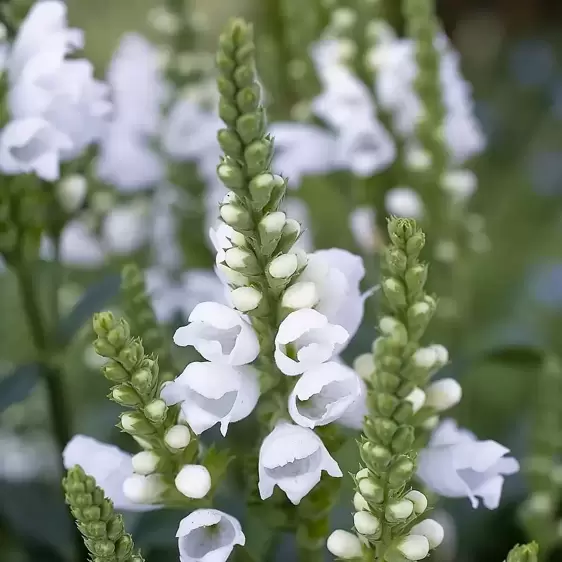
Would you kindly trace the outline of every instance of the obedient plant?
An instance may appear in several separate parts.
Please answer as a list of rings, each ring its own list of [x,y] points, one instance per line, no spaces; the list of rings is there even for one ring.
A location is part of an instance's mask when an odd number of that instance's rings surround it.
[[[38,380],[45,386],[54,444],[19,443],[19,425],[2,443],[1,480],[49,479],[65,471],[62,494],[76,523],[73,548],[78,562],[143,562],[146,528],[162,509],[175,509],[177,548],[180,562],[290,560],[280,542],[290,534],[300,562],[320,562],[328,555],[357,562],[408,562],[443,556],[455,549],[455,537],[439,498],[460,498],[471,508],[497,509],[506,479],[520,470],[509,448],[492,439],[481,439],[454,419],[465,392],[472,407],[470,371],[459,384],[457,364],[470,363],[471,346],[461,347],[470,303],[467,257],[488,247],[482,221],[468,209],[478,181],[469,163],[487,144],[474,116],[470,85],[461,77],[459,56],[439,26],[433,1],[405,0],[400,7],[405,26],[402,35],[390,24],[388,5],[381,0],[300,3],[295,0],[262,0],[255,46],[253,26],[240,18],[231,20],[219,38],[216,57],[202,49],[208,29],[189,1],[168,0],[147,14],[156,42],[133,33],[122,36],[101,81],[81,52],[85,34],[67,25],[65,4],[58,0],[0,2],[0,20],[3,25],[0,154],[0,273],[15,282],[33,347],[28,361],[0,380],[0,423],[10,403],[30,393]],[[529,539],[539,541],[543,558],[559,544],[560,454],[560,363],[556,349],[540,355],[532,444],[525,465],[531,495],[517,509]],[[86,380],[88,407],[98,388],[87,377],[100,369],[121,439],[114,445],[96,408],[91,419],[75,404],[74,387]],[[333,230],[354,239],[364,258],[344,248],[327,248],[318,232]],[[501,553],[507,562],[538,562],[536,542]],[[333,224],[319,226],[319,215],[335,204]],[[29,461],[28,450],[46,458]]]

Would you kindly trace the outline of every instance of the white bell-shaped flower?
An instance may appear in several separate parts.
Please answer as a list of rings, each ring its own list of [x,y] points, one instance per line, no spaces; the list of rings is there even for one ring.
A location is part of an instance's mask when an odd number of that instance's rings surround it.
[[[219,423],[221,432],[225,436],[230,423],[239,421],[249,415],[256,405],[259,397],[259,384],[257,370],[247,366],[234,368],[230,366],[204,362],[193,362],[173,381],[167,384],[161,391],[161,396],[168,405],[181,404],[182,416],[197,435]]]
[[[140,498],[144,501],[151,496],[147,492],[152,488],[146,480],[147,476],[133,475],[133,469],[132,456],[115,446],[103,443],[85,435],[75,435],[66,446],[63,453],[63,465],[68,469],[78,464],[89,475],[95,478],[97,485],[103,489],[107,497],[112,500],[117,510],[132,511],[147,511],[157,509],[161,506],[132,501],[133,498]]]
[[[336,325],[330,324],[326,316],[314,310],[306,308],[290,313],[281,324],[275,339],[275,361],[280,370],[285,374],[291,376],[299,375],[305,371],[329,360],[335,355],[337,348],[347,342],[349,335],[343,327]]]
[[[327,250],[320,250],[308,255],[308,264],[299,278],[300,282],[309,281],[315,284],[320,298],[314,308],[326,316],[331,323],[343,326],[351,337],[355,334],[363,318],[364,301],[372,293],[361,294],[359,286],[365,274],[363,259],[343,249],[331,249]]]
[[[289,397],[288,404],[289,412],[294,422],[301,426],[311,428],[328,424],[340,418],[353,403],[359,398],[361,391],[360,379],[353,369],[336,362],[328,362],[306,371],[299,379]]]
[[[237,519],[221,511],[213,509],[198,509],[180,521],[177,533],[180,558],[180,562],[225,562],[232,552],[235,545],[245,545],[245,537],[240,524]]]
[[[9,122],[3,129],[0,135],[0,170],[7,175],[25,174],[33,172],[43,179],[49,181],[53,181],[59,178],[59,167],[61,152],[72,147],[72,143],[70,138],[56,129],[47,121],[41,117],[29,117]]]
[[[192,345],[207,360],[215,363],[238,366],[250,363],[256,359],[260,349],[257,336],[251,324],[245,320],[239,312],[224,305],[214,302],[204,302],[197,305],[189,317],[189,325],[179,328],[174,335],[174,342],[178,345],[183,347]]]
[[[265,499],[271,496],[276,485],[284,491],[291,502],[296,505],[318,484],[323,470],[333,477],[341,477],[342,473],[337,463],[330,455],[319,437],[310,429],[304,428],[281,421],[275,428],[264,440],[260,448],[258,469],[259,479],[258,485],[261,498]]]
[[[420,454],[417,475],[433,491],[445,497],[468,497],[474,509],[479,506],[479,497],[488,509],[495,509],[499,506],[504,477],[516,473],[519,469],[519,463],[514,458],[506,456],[509,449],[492,440],[479,441],[474,434],[467,430],[458,428],[454,420],[445,420],[435,429],[428,445]]]

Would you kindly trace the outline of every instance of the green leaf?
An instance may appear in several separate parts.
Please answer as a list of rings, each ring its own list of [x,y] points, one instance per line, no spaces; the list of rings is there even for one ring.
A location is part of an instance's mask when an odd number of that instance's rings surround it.
[[[57,331],[57,338],[61,346],[66,346],[78,330],[85,324],[90,322],[93,314],[100,311],[115,299],[119,294],[121,282],[121,277],[117,274],[111,274],[90,286],[80,301],[76,304],[67,317],[62,320]]]
[[[238,555],[240,560],[251,560],[255,562],[265,562],[269,548],[275,537],[273,529],[267,517],[264,518],[263,510],[256,508],[250,508],[247,513],[244,523],[244,527],[246,539],[246,543],[244,547]]]
[[[11,405],[23,401],[32,391],[40,377],[40,365],[36,363],[30,363],[18,367],[10,374],[0,380],[0,413],[7,409]]]
[[[541,369],[544,359],[545,351],[536,347],[524,345],[513,345],[494,350],[487,355],[486,360],[493,362],[497,362],[514,367]]]

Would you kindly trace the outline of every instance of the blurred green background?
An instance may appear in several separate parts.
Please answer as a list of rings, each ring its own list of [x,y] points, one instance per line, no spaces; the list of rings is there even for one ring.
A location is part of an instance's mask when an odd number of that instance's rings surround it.
[[[475,288],[474,305],[461,339],[452,350],[451,373],[461,379],[466,397],[453,415],[483,438],[494,438],[511,447],[518,459],[525,455],[532,393],[537,372],[525,349],[540,346],[562,351],[562,2],[530,0],[443,0],[440,5],[446,28],[462,55],[465,77],[473,83],[477,112],[488,138],[488,150],[474,163],[481,183],[472,208],[485,217],[492,250],[473,263],[469,279]],[[55,470],[48,465],[49,445],[38,429],[48,418],[41,389],[20,405],[3,410],[0,419],[0,562],[62,562],[69,553],[70,523],[58,489],[47,481],[31,483],[22,477],[30,463],[46,462],[45,475]],[[467,500],[447,501],[441,505],[455,516],[457,543],[441,550],[433,559],[460,562],[502,561],[513,543],[526,540],[514,514],[525,493],[525,480],[520,474],[509,482],[499,511],[471,510]],[[101,75],[122,32],[139,31],[151,37],[146,17],[155,0],[69,0],[70,23],[86,30],[86,56],[94,62]],[[82,368],[84,350],[92,340],[88,326],[74,336],[69,356],[64,359],[74,410],[75,430],[128,447],[132,446],[114,427],[119,408],[105,400],[107,382],[97,374],[93,358],[89,368]],[[4,273],[0,277],[0,371],[29,358],[31,345],[22,316],[14,278]],[[346,195],[320,185],[301,194],[309,204],[317,247],[351,246],[346,219],[340,216]],[[181,513],[167,512],[128,516],[128,525],[148,561],[168,562],[178,560],[174,535]],[[197,0],[197,8],[209,15],[208,49],[213,49],[216,33],[231,14],[252,16],[257,4],[273,0]],[[349,358],[367,349],[374,335],[369,317],[349,353]],[[350,479],[333,525],[350,525]],[[26,455],[7,437],[6,427],[24,432],[30,445]],[[343,474],[357,466],[354,441],[342,456]],[[277,560],[291,561],[292,546],[289,540],[280,547]],[[491,360],[490,351],[507,348],[516,352]],[[20,466],[13,464],[18,452],[21,458]],[[2,464],[11,453],[11,466]],[[68,294],[69,306],[77,295]],[[562,560],[560,551],[551,560]],[[41,274],[48,278],[47,266]]]

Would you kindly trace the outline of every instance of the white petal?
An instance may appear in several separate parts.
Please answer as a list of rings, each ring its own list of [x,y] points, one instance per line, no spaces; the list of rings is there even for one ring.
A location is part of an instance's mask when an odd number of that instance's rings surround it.
[[[315,310],[311,309],[301,309],[289,314],[281,324],[276,337],[276,342],[283,344],[287,344],[296,340],[309,330],[313,329],[322,328],[329,324],[326,317]]]

